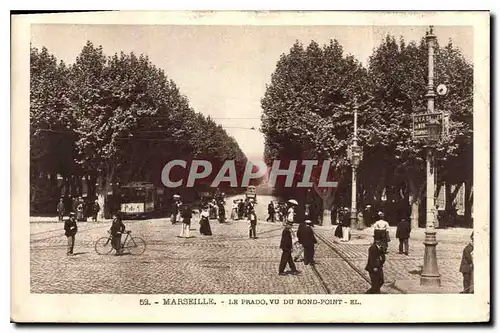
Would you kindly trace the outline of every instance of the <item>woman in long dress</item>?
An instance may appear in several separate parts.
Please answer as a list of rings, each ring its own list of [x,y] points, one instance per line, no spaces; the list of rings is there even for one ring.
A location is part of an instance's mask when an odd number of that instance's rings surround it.
[[[238,206],[238,202],[237,200],[233,200],[233,202],[231,210],[231,219],[234,220],[238,220],[238,210],[237,212]]]
[[[211,229],[209,221],[209,214],[208,209],[207,207],[203,207],[200,216],[200,233],[201,235],[210,236],[212,235]]]
[[[224,223],[225,221],[225,208],[223,202],[219,202],[218,205],[218,217],[219,223]]]

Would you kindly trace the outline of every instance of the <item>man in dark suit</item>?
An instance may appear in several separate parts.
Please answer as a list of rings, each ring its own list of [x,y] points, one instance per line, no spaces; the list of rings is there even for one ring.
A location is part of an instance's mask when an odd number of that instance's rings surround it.
[[[400,239],[399,240],[399,254],[402,254],[404,252],[405,255],[408,255],[409,249],[409,241],[411,230],[411,226],[408,219],[404,218],[402,218],[397,227],[396,234],[396,238]]]
[[[241,220],[243,218],[245,206],[243,201],[241,198],[237,204],[237,209],[238,219]]]
[[[125,232],[125,228],[126,228],[122,221],[121,215],[117,212],[118,213],[113,214],[113,219],[112,224],[109,231],[112,237],[112,247],[116,250],[115,255],[117,256],[121,254],[122,254],[123,250],[121,244],[121,235]]]
[[[275,209],[274,206],[273,201],[270,201],[269,205],[268,203],[268,219],[267,217],[266,221],[270,222],[268,221],[274,222],[275,213]]]
[[[460,293],[474,293],[473,286],[473,232],[470,237],[471,239],[470,243],[466,245],[463,251],[460,267],[460,271],[463,275],[463,284],[464,290]]]
[[[304,249],[304,265],[314,264],[315,245],[317,242],[312,227],[312,221],[306,220],[305,226],[303,229],[301,237],[299,241],[302,245]]]
[[[280,246],[282,253],[281,259],[279,267],[279,275],[285,275],[284,271],[287,264],[288,264],[291,270],[291,274],[295,275],[300,273],[296,268],[295,264],[292,259],[292,253],[293,245],[291,231],[293,224],[292,222],[287,222],[283,230],[281,239]]]
[[[383,266],[385,262],[385,255],[383,247],[383,241],[379,239],[375,239],[375,241],[370,247],[368,253],[368,260],[367,264],[365,268],[369,273],[371,282],[371,288],[367,292],[367,294],[379,294],[381,293],[380,289],[384,282]]]
[[[296,247],[296,251],[294,254],[294,261],[297,262],[300,260],[300,256],[304,253],[303,238],[304,240],[304,233],[306,226],[305,221],[301,221],[299,224],[296,235],[297,235],[297,240],[294,244]],[[299,247],[297,243],[301,245]],[[304,258],[305,260],[305,256],[304,254]]]
[[[69,256],[73,255],[74,244],[75,242],[75,236],[78,230],[76,222],[76,214],[72,211],[69,215],[69,219],[65,221],[64,228],[68,243],[67,251],[67,255]]]

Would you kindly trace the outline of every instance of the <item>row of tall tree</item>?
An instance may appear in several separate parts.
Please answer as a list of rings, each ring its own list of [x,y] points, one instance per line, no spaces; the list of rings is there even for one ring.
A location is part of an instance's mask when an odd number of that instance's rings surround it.
[[[112,190],[112,184],[133,181],[148,181],[161,186],[161,170],[170,159],[207,159],[219,164],[228,159],[236,160],[237,169],[243,170],[247,160],[235,140],[210,118],[194,111],[189,105],[188,98],[182,95],[174,82],[168,78],[165,72],[151,63],[147,56],[121,53],[109,57],[104,54],[102,47],[96,47],[88,41],[72,65],[59,61],[46,49],[31,48],[30,87],[30,162],[32,193],[32,202],[36,200],[37,187],[41,174],[44,179],[49,178],[54,186],[58,174],[63,178],[62,187],[69,188],[80,185],[82,177],[87,181],[89,196],[97,195],[103,208],[105,195]]]
[[[379,203],[383,194],[387,195],[388,201],[402,203],[404,214],[411,215],[412,225],[418,226],[419,214],[425,202],[425,143],[412,138],[412,113],[426,112],[426,98],[428,74],[428,49],[424,38],[418,43],[410,43],[387,36],[373,52],[366,67],[350,55],[344,55],[341,45],[335,40],[321,47],[314,41],[305,47],[297,41],[288,52],[280,57],[261,103],[263,109],[262,130],[265,135],[265,158],[270,164],[273,159],[329,159],[334,163],[333,171],[340,182],[338,189],[327,191],[317,191],[321,198],[325,218],[329,219],[331,206],[349,206],[351,169],[346,150],[352,143],[354,106],[358,104],[358,142],[363,148],[364,157],[359,168],[358,202],[363,205]],[[460,51],[449,42],[445,47],[436,47],[435,82],[446,85],[449,93],[436,99],[436,110],[449,112],[451,116],[449,134],[443,137],[436,150],[437,180],[438,188],[446,184],[448,206],[452,203],[457,191],[451,191],[451,185],[457,189],[464,184],[466,189],[466,215],[470,217],[472,198],[473,147],[472,142],[473,114],[473,66],[465,60]],[[291,190],[281,189],[285,195],[298,195]]]

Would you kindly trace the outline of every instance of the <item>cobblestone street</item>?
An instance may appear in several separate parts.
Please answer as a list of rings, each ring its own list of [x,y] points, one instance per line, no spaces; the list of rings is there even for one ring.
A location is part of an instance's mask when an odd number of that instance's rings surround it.
[[[364,269],[369,241],[368,232],[354,233],[351,243],[339,243],[334,239],[331,227],[316,227],[319,242],[316,253],[317,266],[312,267],[297,263],[298,268],[302,273],[297,276],[281,276],[277,274],[281,252],[279,248],[282,227],[280,223],[258,222],[256,240],[248,239],[248,226],[246,221],[230,221],[224,224],[211,220],[213,236],[199,236],[197,218],[191,225],[192,238],[187,239],[175,237],[180,233],[181,224],[173,225],[166,218],[141,221],[125,221],[128,230],[132,230],[132,234],[143,238],[147,244],[146,251],[140,256],[125,255],[121,256],[99,255],[93,250],[96,239],[106,235],[110,222],[88,222],[80,223],[75,245],[75,256],[66,257],[66,241],[62,229],[62,223],[31,222],[31,292],[36,293],[148,293],[171,294],[194,293],[315,294],[348,294],[363,293],[369,288],[368,275]],[[397,240],[392,240],[385,270],[387,284],[383,289],[383,293],[400,293],[401,291],[391,287],[391,282],[397,279],[419,279],[418,270],[422,264],[423,246],[420,240],[411,242],[411,253],[408,257],[397,254]],[[465,233],[456,240],[439,243],[438,248],[438,258],[443,284],[457,292],[461,291],[461,276],[458,272],[461,250],[468,240]]]

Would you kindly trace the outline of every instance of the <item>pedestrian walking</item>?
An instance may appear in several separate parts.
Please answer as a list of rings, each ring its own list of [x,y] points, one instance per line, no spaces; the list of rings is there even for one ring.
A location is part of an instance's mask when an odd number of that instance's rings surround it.
[[[373,244],[369,247],[368,254],[368,260],[367,264],[365,268],[369,273],[371,284],[371,288],[365,293],[370,294],[381,294],[380,288],[384,283],[384,279],[383,266],[385,262],[385,252],[383,248],[383,242],[379,239],[375,239]]]
[[[121,244],[121,236],[125,231],[125,226],[119,213],[115,213],[114,215],[113,213],[113,219],[112,224],[109,231],[112,237],[112,247],[116,250],[115,255],[117,256],[122,254],[123,250]]]
[[[411,230],[411,225],[408,219],[404,218],[402,218],[397,227],[396,232],[396,236],[399,240],[399,254],[403,254],[408,255],[409,253],[409,241]]]
[[[224,203],[223,201],[219,201],[217,205],[218,205],[218,217],[219,223],[225,223],[225,210]]]
[[[286,216],[286,222],[291,222],[292,224],[296,222],[297,217],[297,213],[296,209],[298,205],[298,203],[296,200],[292,199],[291,199],[289,200],[288,201],[288,208]]]
[[[79,202],[77,197],[73,196],[71,200],[71,211],[76,213],[77,209]]]
[[[305,221],[301,221],[298,226],[297,231],[295,238],[293,232],[292,235],[294,246],[293,250],[294,258],[294,262],[296,262],[304,260],[303,253],[304,255],[304,248],[301,242],[303,238],[304,232],[305,227],[306,229]]]
[[[371,205],[366,205],[363,215],[365,225],[369,227],[370,226],[372,225],[373,221],[373,213]]]
[[[246,198],[245,200],[244,217],[247,218],[248,218],[250,211],[251,206],[251,202],[250,202],[249,198]]]
[[[387,253],[388,245],[389,240],[390,242],[389,233],[389,223],[385,220],[384,219],[384,213],[380,211],[379,210],[378,215],[379,219],[373,224],[374,230],[374,238],[380,240],[385,253]]]
[[[231,214],[230,218],[233,220],[238,220],[238,200],[233,200],[233,201],[231,209]]]
[[[173,200],[171,210],[172,208],[171,217],[171,221],[172,225],[176,224],[177,220],[178,213],[179,207],[178,203],[179,203],[177,199],[174,198]]]
[[[218,207],[216,202],[214,198],[209,204],[209,218],[212,219],[217,219],[217,211]]]
[[[358,224],[357,227],[358,230],[362,230],[366,227],[364,221],[364,214],[362,210],[360,210],[357,215]]]
[[[248,215],[249,227],[249,238],[257,239],[256,238],[256,229],[257,219],[255,210],[253,206],[252,206]]]
[[[84,219],[83,215],[84,209],[83,199],[81,198],[79,199],[82,200],[78,203],[77,208],[77,220],[79,221],[83,221]]]
[[[305,225],[306,226],[302,229],[302,233],[299,241],[302,245],[304,249],[304,265],[314,264],[315,244],[318,244],[312,228],[312,220],[306,220]]]
[[[190,207],[187,205],[183,205],[181,216],[182,221],[181,232],[179,237],[190,238],[190,226],[191,222],[192,214]]]
[[[275,210],[274,206],[273,201],[270,201],[269,205],[268,203],[268,216],[266,220],[266,221],[270,222],[268,221],[274,222],[275,218]]]
[[[97,220],[97,216],[100,210],[100,206],[97,199],[95,201],[92,206],[92,219],[95,223]]]
[[[463,274],[463,286],[464,290],[460,293],[474,293],[473,267],[473,252],[474,248],[473,243],[473,233],[471,233],[470,240],[469,244],[464,247],[459,271]]]
[[[64,216],[65,210],[64,205],[63,198],[60,198],[59,203],[57,205],[58,221],[62,221]]]
[[[344,208],[344,213],[342,217],[342,242],[348,242],[350,239],[350,213],[348,208]]]
[[[336,213],[337,217],[336,222],[338,222],[334,232],[334,236],[339,239],[342,240],[343,236],[343,232],[342,228],[343,226],[343,222],[342,224],[344,213],[345,215],[344,209],[340,208],[337,214]]]
[[[77,224],[76,221],[76,215],[74,212],[70,212],[68,221],[66,220],[64,225],[65,235],[67,238],[67,254],[68,256],[73,255],[74,246],[75,242],[75,237],[78,230]]]
[[[213,234],[212,233],[209,221],[209,215],[208,208],[207,206],[203,206],[201,210],[200,217],[200,234],[206,236],[210,236]]]
[[[243,218],[244,210],[244,203],[242,199],[240,199],[237,204],[238,219],[241,220]]]
[[[312,222],[311,209],[311,205],[309,204],[305,204],[304,209],[304,219],[307,220],[311,220]]]
[[[285,269],[287,264],[290,266],[291,274],[295,275],[300,273],[296,268],[294,261],[292,259],[292,253],[293,245],[292,240],[291,229],[293,224],[291,222],[287,222],[283,230],[280,244],[280,248],[282,252],[281,258],[279,266],[279,275],[285,275]]]

